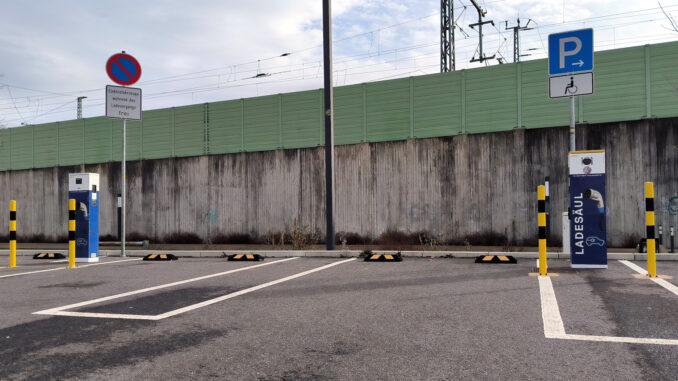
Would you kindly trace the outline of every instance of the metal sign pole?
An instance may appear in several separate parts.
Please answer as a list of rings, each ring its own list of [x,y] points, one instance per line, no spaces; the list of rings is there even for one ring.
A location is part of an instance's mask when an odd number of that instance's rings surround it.
[[[121,241],[121,257],[125,257],[125,218],[126,214],[125,210],[126,200],[126,136],[126,119],[123,118],[122,131],[122,150],[121,173],[121,236],[120,234]]]
[[[142,120],[142,92],[140,88],[130,88],[126,87],[137,82],[141,75],[141,67],[138,61],[132,56],[123,51],[109,57],[106,63],[106,70],[109,78],[123,87],[115,86],[106,86],[106,117],[122,118],[122,147],[121,170],[121,186],[119,214],[119,230],[121,249],[121,256],[125,258],[126,231],[125,227],[126,215],[126,120],[129,118],[135,120]],[[115,94],[124,95],[116,97]]]
[[[551,239],[550,235],[551,231],[550,210],[551,212],[550,203],[550,179],[547,175],[544,182],[545,190],[545,204],[546,210],[545,208],[546,226],[546,237],[548,243]]]
[[[575,98],[572,94],[570,97],[570,151],[576,151],[575,140]]]
[[[326,250],[335,250],[334,200],[334,142],[333,119],[332,50],[331,21],[331,0],[323,0],[323,45],[324,81],[324,106],[325,110],[324,114],[325,130],[325,174],[326,196]]]

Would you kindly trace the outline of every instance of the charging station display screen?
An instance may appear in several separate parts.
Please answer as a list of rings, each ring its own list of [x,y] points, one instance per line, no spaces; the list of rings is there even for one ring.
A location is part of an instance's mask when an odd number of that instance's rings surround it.
[[[570,238],[571,268],[607,268],[606,212],[605,171],[605,153],[601,150],[594,151],[578,151],[569,153],[570,191]]]

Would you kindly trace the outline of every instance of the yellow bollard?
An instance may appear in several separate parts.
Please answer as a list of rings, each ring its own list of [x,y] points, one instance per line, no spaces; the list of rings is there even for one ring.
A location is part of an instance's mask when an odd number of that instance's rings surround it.
[[[645,213],[646,223],[646,236],[647,258],[647,267],[649,276],[653,278],[656,277],[656,258],[655,233],[655,224],[654,201],[654,186],[652,182],[645,182],[645,189],[646,211]]]
[[[10,210],[9,233],[9,243],[10,259],[9,268],[16,268],[16,218],[16,200],[10,200]]]
[[[76,199],[69,199],[69,251],[69,255],[68,268],[71,269],[75,268],[75,235],[76,225],[75,221]]]
[[[546,244],[546,224],[545,201],[545,185],[538,185],[538,229],[539,233],[538,237],[539,239],[538,243],[539,247],[539,276],[547,276],[547,267]]]

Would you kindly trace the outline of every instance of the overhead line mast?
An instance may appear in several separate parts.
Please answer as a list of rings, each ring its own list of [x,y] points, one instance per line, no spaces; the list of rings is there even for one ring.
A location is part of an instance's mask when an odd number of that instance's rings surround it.
[[[453,0],[441,0],[441,8],[440,47],[441,51],[440,56],[441,61],[440,72],[444,72],[455,71],[455,54],[454,15]]]
[[[77,106],[76,115],[77,119],[82,119],[82,100],[87,98],[87,96],[80,96],[78,97],[77,98]]]
[[[485,62],[483,61],[494,59],[495,55],[489,57],[485,57],[483,51],[483,39],[482,26],[486,24],[492,24],[494,27],[494,22],[491,20],[487,21],[483,21],[483,17],[488,13],[480,7],[475,0],[471,0],[471,2],[476,9],[478,13],[478,22],[473,24],[468,25],[472,28],[478,25],[479,39],[479,57],[477,58],[473,57],[470,62]]]
[[[528,27],[532,19],[528,19],[527,23],[523,26],[521,26],[521,22],[519,18],[517,20],[517,25],[512,27],[508,27],[508,21],[505,22],[505,30],[513,30],[514,49],[514,54],[513,63],[520,62],[521,53],[520,55],[520,45],[519,32],[534,29]]]

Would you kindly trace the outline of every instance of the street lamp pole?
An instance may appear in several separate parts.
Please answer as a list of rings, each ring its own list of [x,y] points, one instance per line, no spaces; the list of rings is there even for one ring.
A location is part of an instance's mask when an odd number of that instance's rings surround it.
[[[324,108],[325,142],[325,174],[326,196],[326,250],[335,250],[334,202],[334,144],[333,121],[332,54],[331,11],[331,0],[323,0],[323,48],[324,70]]]

